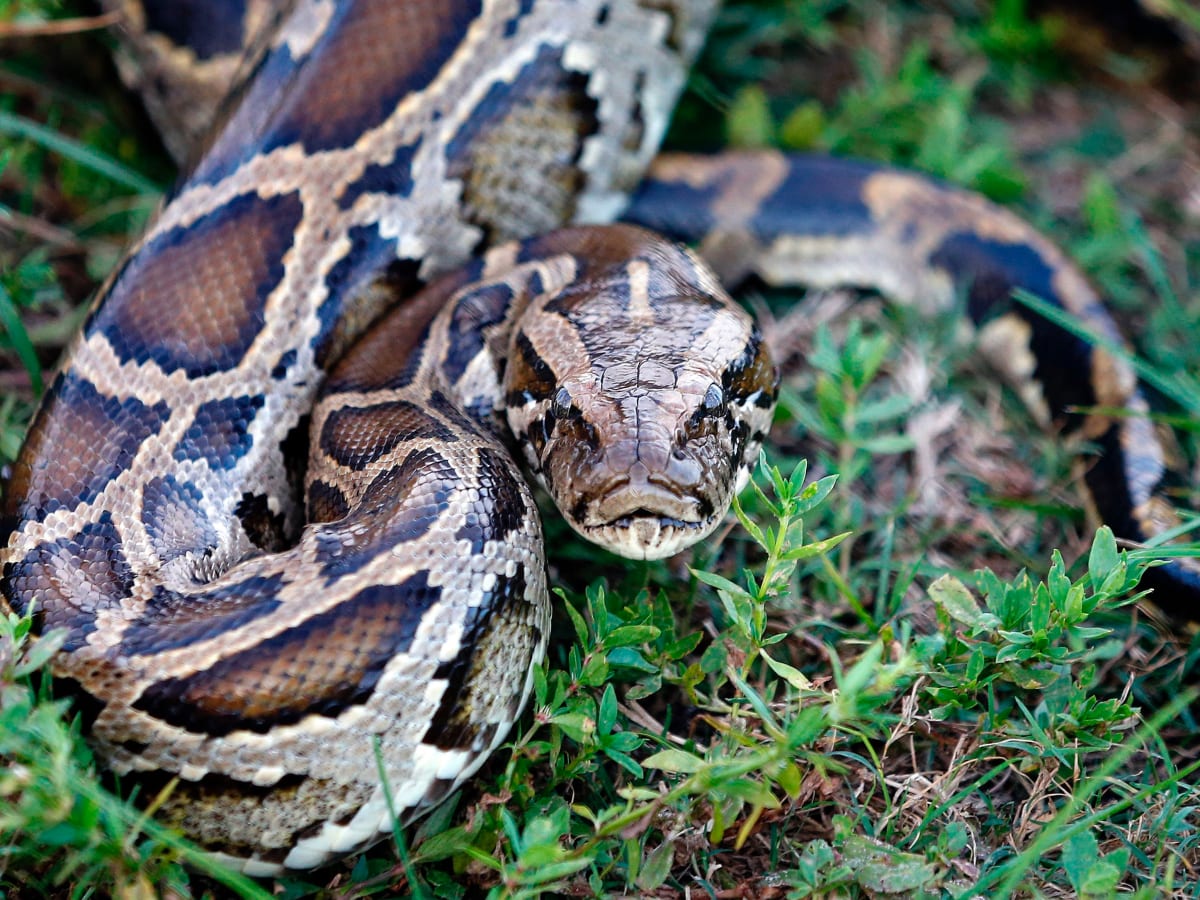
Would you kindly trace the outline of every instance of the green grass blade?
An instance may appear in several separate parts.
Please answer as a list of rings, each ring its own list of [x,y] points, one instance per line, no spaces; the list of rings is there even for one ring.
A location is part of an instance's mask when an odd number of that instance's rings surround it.
[[[0,325],[8,335],[14,351],[29,374],[35,396],[40,396],[44,387],[42,369],[35,350],[15,304],[7,290],[0,284]]]
[[[1014,299],[1063,329],[1127,362],[1135,371],[1139,377],[1176,403],[1195,414],[1200,414],[1200,403],[1194,379],[1182,375],[1168,376],[1135,355],[1127,348],[1087,327],[1076,317],[1032,293],[1019,289],[1014,292]]]
[[[93,148],[29,119],[0,110],[0,135],[27,139],[88,169],[138,193],[160,193],[162,188],[142,175]]]

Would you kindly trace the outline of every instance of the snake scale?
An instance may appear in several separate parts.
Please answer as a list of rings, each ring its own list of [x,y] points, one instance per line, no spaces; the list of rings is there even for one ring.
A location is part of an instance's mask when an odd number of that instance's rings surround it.
[[[676,95],[715,10],[711,0],[334,0],[115,3],[145,55],[137,73],[178,154],[203,146],[164,209],[107,283],[40,407],[3,498],[2,604],[66,635],[54,667],[56,682],[75,696],[90,741],[107,766],[149,795],[180,779],[158,813],[232,865],[256,876],[315,866],[367,845],[448,795],[502,742],[524,703],[543,652],[550,617],[540,523],[512,447],[579,533],[626,556],[665,557],[712,533],[756,457],[774,408],[777,376],[755,324],[727,296],[709,265],[726,281],[861,286],[931,310],[964,296],[971,319],[1004,338],[1038,389],[1031,402],[1100,448],[1085,478],[1098,511],[1125,539],[1146,540],[1178,521],[1163,498],[1164,456],[1127,364],[1007,300],[1016,286],[1035,292],[1115,341],[1116,329],[1088,284],[1055,247],[1007,211],[915,175],[863,163],[762,153],[710,157],[654,156]],[[1165,605],[1190,606],[1200,586],[1195,569],[1180,562],[1154,571]],[[376,771],[376,743],[394,803],[390,810]]]

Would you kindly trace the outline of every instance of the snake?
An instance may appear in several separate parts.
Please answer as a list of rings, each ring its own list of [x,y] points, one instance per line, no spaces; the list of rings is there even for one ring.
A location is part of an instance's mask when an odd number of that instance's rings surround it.
[[[959,305],[1021,380],[1030,409],[1093,446],[1083,481],[1098,514],[1126,541],[1147,542],[1177,526],[1166,455],[1111,318],[1084,277],[1056,246],[1007,209],[920,175],[870,163],[760,151],[707,156],[657,153],[668,117],[716,9],[707,0],[300,0],[291,3],[111,0],[123,12],[123,71],[145,94],[186,174],[103,287],[40,404],[3,495],[0,605],[62,641],[52,666],[56,688],[71,696],[95,755],[171,824],[230,866],[259,877],[318,866],[366,847],[449,797],[503,742],[524,706],[545,651],[551,616],[541,524],[527,473],[580,535],[624,557],[670,557],[714,532],[756,461],[777,401],[779,376],[760,329],[726,291],[745,283],[857,286],[929,312]],[[1149,572],[1164,608],[1191,609],[1200,587],[1198,570],[1184,559]],[[1010,300],[1022,288],[1076,319],[1093,341]]]

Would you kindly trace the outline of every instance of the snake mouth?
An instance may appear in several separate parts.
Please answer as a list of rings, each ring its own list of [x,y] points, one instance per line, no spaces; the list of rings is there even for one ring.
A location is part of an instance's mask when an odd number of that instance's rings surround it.
[[[631,483],[627,481],[610,489],[587,507],[584,521],[590,526],[628,527],[639,521],[652,520],[669,527],[700,527],[707,517],[701,513],[705,504],[675,487],[653,482]]]
[[[652,512],[646,515],[628,515],[609,522],[591,525],[572,523],[584,537],[618,555],[633,559],[650,560],[661,559],[676,555],[702,539],[714,530],[719,520],[714,517],[700,521],[686,521],[662,516]]]
[[[661,527],[679,529],[694,529],[703,527],[706,523],[701,520],[684,520],[663,515],[658,511],[642,508],[606,523],[600,527],[623,528],[631,528],[639,520],[655,520]]]
[[[709,534],[718,524],[717,516],[705,515],[707,505],[702,501],[681,496],[673,490],[660,486],[643,484],[636,487],[624,485],[608,492],[605,496],[588,505],[584,515],[574,518],[572,523],[583,536],[613,552],[628,558],[649,560],[665,558],[677,554]]]

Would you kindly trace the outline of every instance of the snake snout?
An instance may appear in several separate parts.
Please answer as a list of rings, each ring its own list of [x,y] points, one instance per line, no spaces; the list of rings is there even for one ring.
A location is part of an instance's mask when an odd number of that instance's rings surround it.
[[[589,486],[581,491],[578,502],[567,516],[573,527],[586,537],[623,556],[644,559],[662,558],[681,551],[710,533],[720,519],[702,467],[690,460],[681,462],[668,454],[661,469],[635,457],[632,462],[613,459],[593,469],[588,479]]]

